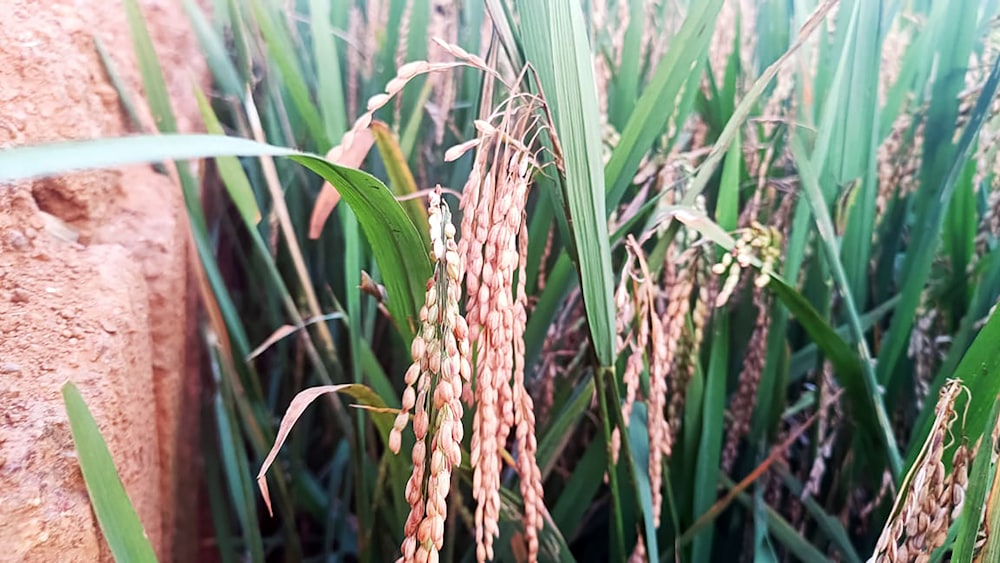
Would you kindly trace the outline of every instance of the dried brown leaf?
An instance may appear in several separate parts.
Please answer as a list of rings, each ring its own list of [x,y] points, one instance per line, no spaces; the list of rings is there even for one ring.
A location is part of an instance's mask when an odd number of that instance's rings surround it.
[[[369,129],[363,128],[345,135],[342,144],[334,147],[327,152],[326,159],[335,164],[352,168],[358,168],[364,160],[374,143],[374,137]],[[340,200],[340,194],[332,184],[325,182],[317,199],[310,220],[309,239],[317,239],[320,235],[326,221]]]
[[[269,514],[273,516],[273,512],[266,480],[266,474],[295,423],[309,405],[316,399],[324,394],[344,392],[355,384],[336,385],[320,386],[304,390],[295,396],[282,418],[275,441],[262,466],[257,476],[257,482]]]
[[[248,361],[254,359],[275,343],[296,331],[296,326],[286,324],[277,329],[260,345],[251,352],[247,357]]]

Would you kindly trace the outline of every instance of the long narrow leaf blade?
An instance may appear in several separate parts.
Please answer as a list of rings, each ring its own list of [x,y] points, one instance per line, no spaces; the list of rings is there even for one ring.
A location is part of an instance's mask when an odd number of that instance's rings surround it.
[[[423,299],[426,281],[430,276],[430,264],[417,230],[388,189],[377,179],[361,171],[334,165],[315,155],[239,138],[214,135],[161,135],[66,142],[0,151],[0,183],[61,174],[73,171],[170,160],[183,160],[221,156],[281,156],[288,157],[309,168],[334,185],[355,212],[371,246],[389,294],[387,306],[407,342],[411,339]]]
[[[538,63],[538,73],[553,115],[555,129],[562,147],[565,170],[565,191],[569,214],[578,253],[581,285],[589,324],[596,353],[601,365],[608,366],[614,364],[614,346],[613,280],[608,229],[606,220],[604,176],[601,167],[599,109],[590,51],[581,6],[569,0],[559,0],[551,3],[523,2],[519,4],[525,19],[537,18],[550,25],[526,36],[526,49],[529,61]]]
[[[78,389],[72,382],[68,382],[61,388],[80,465],[93,508],[112,553],[117,561],[143,563],[157,561],[156,556],[135,510],[124,488],[110,453],[97,425]]]
[[[861,353],[861,379],[864,385],[864,393],[870,397],[867,407],[876,421],[878,436],[887,458],[888,465],[895,477],[902,473],[902,462],[881,393],[878,387],[857,309],[854,304],[848,281],[835,246],[833,223],[819,187],[818,181],[805,154],[801,141],[797,136],[792,136],[791,141],[792,152],[800,170],[804,194],[812,209],[823,249],[835,280],[841,291],[850,325],[854,334],[854,338]]]

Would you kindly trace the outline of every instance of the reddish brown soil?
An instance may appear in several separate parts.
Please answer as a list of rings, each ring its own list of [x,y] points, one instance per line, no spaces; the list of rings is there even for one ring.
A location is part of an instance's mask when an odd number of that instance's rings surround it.
[[[0,188],[0,491],[0,538],[7,540],[0,561],[96,561],[109,559],[80,476],[59,388],[71,380],[81,389],[106,438],[127,489],[162,561],[194,561],[196,525],[198,385],[193,287],[189,282],[188,232],[180,192],[172,181],[146,165],[115,170],[83,173]],[[58,140],[124,135],[132,132],[92,44],[94,33],[101,39],[136,102],[142,101],[141,85],[121,0],[54,0],[41,4],[33,0],[5,0],[0,36],[0,148]],[[208,76],[179,1],[142,0],[174,101],[181,130],[192,130],[198,121],[190,87]]]

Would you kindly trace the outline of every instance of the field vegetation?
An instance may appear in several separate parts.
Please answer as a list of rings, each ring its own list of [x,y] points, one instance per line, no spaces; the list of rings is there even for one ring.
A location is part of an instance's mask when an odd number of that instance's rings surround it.
[[[177,135],[158,65],[134,0],[125,0],[157,129],[142,137],[0,153],[7,179],[134,161],[178,161],[170,168],[185,196],[199,261],[210,386],[203,403],[203,451],[216,545],[223,561],[551,561],[1000,561],[996,464],[1000,349],[1000,200],[997,2],[894,1],[410,0],[213,0],[209,13],[184,0],[214,79],[211,91],[196,90],[208,136]]]

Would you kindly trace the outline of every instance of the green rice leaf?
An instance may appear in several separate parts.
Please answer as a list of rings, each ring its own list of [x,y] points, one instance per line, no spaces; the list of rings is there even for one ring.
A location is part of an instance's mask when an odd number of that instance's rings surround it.
[[[389,190],[377,179],[364,172],[331,164],[319,156],[239,138],[211,135],[160,135],[67,142],[13,149],[0,152],[0,182],[23,180],[35,177],[56,175],[76,170],[93,169],[165,160],[183,160],[223,156],[281,156],[289,158],[316,172],[339,190],[344,201],[354,209],[381,271],[389,294],[387,306],[400,331],[408,343],[417,325],[419,308],[423,303],[426,280],[430,277],[431,267],[419,234]]]
[[[92,505],[102,531],[116,561],[141,563],[156,562],[156,557],[142,524],[124,488],[110,453],[97,425],[78,389],[71,381],[62,386],[62,393],[83,476]]]
[[[876,176],[878,123],[877,96],[881,51],[879,38],[881,22],[882,2],[855,0],[845,49],[842,54],[842,65],[837,72],[845,71],[844,80],[840,83],[845,92],[839,98],[841,105],[828,104],[824,109],[824,117],[831,116],[831,121],[823,124],[837,132],[832,144],[827,167],[834,182],[842,186],[860,178],[861,184],[857,190],[855,203],[851,208],[840,254],[849,290],[857,304],[866,304],[870,280],[869,267],[876,210],[877,182]],[[842,119],[847,114],[851,119]]]
[[[232,61],[228,55],[223,41],[213,28],[194,0],[184,0],[183,5],[196,35],[206,60],[218,86],[222,92],[239,100],[243,99],[245,93],[238,73]]]
[[[301,116],[303,125],[308,129],[310,136],[323,151],[331,145],[325,123],[312,99],[304,70],[296,57],[296,47],[288,30],[275,13],[276,6],[256,0],[250,0],[251,10],[254,16],[253,21],[258,24],[267,46],[267,53],[280,73],[282,85],[287,89],[295,109]]]
[[[621,56],[621,64],[615,77],[610,86],[608,116],[610,121],[618,130],[622,129],[633,112],[641,79],[640,69],[644,22],[644,3],[640,0],[621,0],[628,2],[629,9],[628,26],[624,35]]]
[[[153,116],[157,130],[163,132],[173,132],[177,129],[174,115],[171,108],[170,101],[156,52],[148,32],[142,12],[136,0],[123,0],[124,5],[131,32],[132,40],[143,81],[146,98]]]
[[[614,365],[613,278],[605,208],[604,179],[601,168],[599,111],[591,57],[582,10],[578,4],[567,0],[559,0],[551,3],[519,2],[524,22],[533,22],[530,33],[522,33],[529,62],[535,65],[554,120],[554,127],[562,149],[565,172],[564,190],[575,243],[578,251],[578,266],[585,307],[597,357],[603,366]]]
[[[310,0],[309,5],[310,21],[317,79],[317,94],[319,110],[322,116],[328,140],[332,143],[338,141],[348,127],[345,101],[343,94],[345,90],[342,82],[340,61],[334,40],[330,16],[331,4],[329,0]]]
[[[261,219],[261,215],[253,189],[238,159],[234,157],[217,157],[216,162],[228,194],[246,224],[251,227],[259,223]],[[223,135],[224,130],[209,102],[199,87],[194,91],[206,130],[209,134]]]

